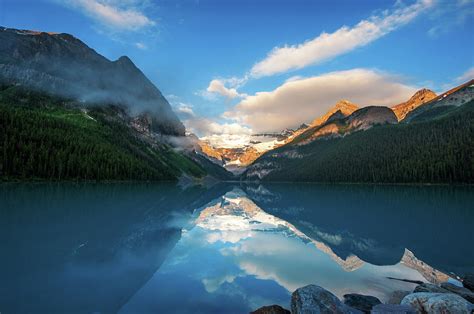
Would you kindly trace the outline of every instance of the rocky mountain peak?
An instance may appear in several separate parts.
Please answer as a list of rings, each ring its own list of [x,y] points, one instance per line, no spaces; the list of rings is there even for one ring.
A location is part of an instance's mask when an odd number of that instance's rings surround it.
[[[129,57],[125,56],[121,56],[114,62],[117,64],[124,66],[130,66],[135,68],[135,64],[133,63]]]
[[[392,109],[400,122],[403,118],[410,112],[420,106],[428,102],[437,97],[435,93],[428,89],[424,88],[419,90],[407,101],[392,107]]]
[[[358,108],[358,106],[350,101],[345,99],[342,99],[336,103],[334,107],[334,108],[341,109],[352,109],[357,110]]]
[[[348,116],[358,109],[360,108],[355,104],[345,99],[341,99],[341,100],[337,102],[334,106],[329,109],[326,114],[320,117],[315,119],[311,124],[312,127],[319,126],[323,124],[335,113],[339,111],[340,111],[340,114],[344,116]]]
[[[436,93],[435,93],[429,89],[424,88],[419,90],[408,100],[411,101],[418,100],[422,101],[426,101],[426,98],[430,98],[431,99],[435,97],[436,97]]]

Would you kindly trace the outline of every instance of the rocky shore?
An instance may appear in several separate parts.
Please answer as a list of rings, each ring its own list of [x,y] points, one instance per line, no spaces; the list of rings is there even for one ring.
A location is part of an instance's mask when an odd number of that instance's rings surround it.
[[[292,293],[291,300],[291,311],[278,305],[264,306],[252,312],[252,314],[286,314],[290,313],[295,314],[339,313],[343,314],[356,313],[371,313],[375,314],[384,313],[411,314],[438,313],[449,314],[474,313],[474,274],[468,274],[463,278],[462,287],[449,282],[445,282],[438,285],[427,283],[421,283],[412,291],[394,291],[385,305],[377,297],[358,294],[345,294],[342,301],[331,292],[317,285],[309,285],[299,288]]]

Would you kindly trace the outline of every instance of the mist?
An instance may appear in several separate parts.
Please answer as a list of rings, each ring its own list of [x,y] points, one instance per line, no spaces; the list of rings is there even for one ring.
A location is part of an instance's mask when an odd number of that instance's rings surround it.
[[[172,110],[168,102],[161,93],[133,63],[129,58],[124,56],[115,61],[111,61],[100,55],[79,40],[67,34],[61,34],[53,35],[42,33],[38,35],[26,35],[11,31],[2,34],[0,52],[0,80],[8,84],[18,84],[54,95],[76,100],[87,105],[99,106],[104,105],[118,105],[126,107],[132,117],[145,113],[151,115],[155,123],[160,126],[160,132],[166,135],[184,136],[185,130],[184,126]]]

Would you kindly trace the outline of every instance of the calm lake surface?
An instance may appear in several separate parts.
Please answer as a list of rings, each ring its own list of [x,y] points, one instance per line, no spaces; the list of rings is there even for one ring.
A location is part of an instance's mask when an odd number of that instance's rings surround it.
[[[340,297],[348,292],[374,295],[384,301],[393,290],[412,290],[416,285],[387,277],[433,282],[449,281],[457,274],[474,271],[474,191],[473,187],[363,186],[296,184],[235,185],[220,184],[209,188],[198,187],[182,188],[169,184],[6,184],[0,185],[0,227],[1,247],[0,272],[0,313],[247,313],[263,305],[278,304],[288,308],[292,291],[299,287],[312,283],[322,286]]]

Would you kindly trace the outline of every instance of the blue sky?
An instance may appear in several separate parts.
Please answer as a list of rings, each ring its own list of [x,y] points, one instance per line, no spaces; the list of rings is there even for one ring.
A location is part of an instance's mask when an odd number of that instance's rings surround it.
[[[200,135],[219,139],[265,131],[276,131],[285,127],[294,127],[303,122],[309,122],[324,112],[339,99],[346,98],[360,105],[393,105],[406,99],[418,88],[427,87],[439,92],[474,77],[474,0],[426,0],[298,1],[268,0],[256,1],[218,0],[174,1],[128,0],[0,0],[0,25],[8,27],[71,33],[111,60],[127,54],[135,63],[160,89],[183,119],[190,130]]]

